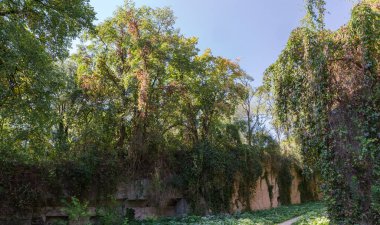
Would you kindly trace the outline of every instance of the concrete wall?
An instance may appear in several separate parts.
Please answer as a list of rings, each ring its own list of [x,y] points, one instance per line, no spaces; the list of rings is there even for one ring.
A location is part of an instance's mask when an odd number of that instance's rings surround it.
[[[300,204],[301,202],[301,193],[299,189],[299,185],[301,184],[302,180],[302,179],[297,172],[293,169],[291,170],[291,174],[293,178],[292,180],[290,192],[290,196],[291,204]]]
[[[253,195],[253,197],[250,202],[250,209],[253,210],[259,210],[273,208],[278,206],[279,189],[278,187],[276,174],[275,176],[270,169],[265,169],[265,170],[262,175],[258,180],[256,183],[255,192]],[[270,197],[269,188],[273,189],[272,190],[272,198]]]
[[[115,194],[115,199],[119,202],[120,210],[125,213],[129,209],[134,209],[136,219],[143,219],[148,217],[169,216],[182,216],[187,214],[191,211],[189,205],[180,192],[171,188],[165,188],[159,193],[152,192],[152,182],[146,178],[128,183],[121,183],[117,186],[117,190]],[[274,208],[281,205],[279,192],[278,179],[277,174],[273,172],[270,168],[265,168],[262,174],[252,189],[251,197],[248,204],[239,196],[239,186],[240,176],[236,175],[234,186],[234,192],[231,201],[231,213],[246,210],[260,210]],[[32,215],[27,216],[20,221],[20,224],[30,225],[31,217],[38,218],[42,222],[34,224],[47,224],[59,218],[67,218],[66,214],[62,208],[45,207],[38,210]],[[292,178],[290,195],[292,204],[297,204],[301,203],[301,194],[299,188],[302,178],[293,168],[291,171]],[[96,209],[90,206],[90,217],[96,217]],[[0,217],[0,225],[6,224]]]
[[[234,187],[234,193],[232,197],[232,212],[238,212],[244,210],[260,210],[273,208],[277,207],[281,205],[279,188],[277,180],[277,175],[269,168],[265,168],[260,178],[256,182],[255,187],[252,188],[252,196],[249,202],[249,206],[244,205],[244,200],[238,196],[240,176],[237,176],[236,181]],[[301,204],[301,193],[299,189],[302,179],[295,169],[291,169],[292,180],[291,185],[290,196],[291,204]]]

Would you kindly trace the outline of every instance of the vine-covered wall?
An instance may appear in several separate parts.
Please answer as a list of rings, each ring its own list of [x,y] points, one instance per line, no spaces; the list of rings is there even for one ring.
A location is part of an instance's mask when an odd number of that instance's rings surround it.
[[[277,61],[267,71],[267,80],[275,96],[277,117],[297,139],[301,146],[306,165],[310,171],[320,171],[323,179],[325,195],[327,199],[330,217],[335,224],[375,224],[379,219],[379,211],[372,197],[379,182],[378,176],[380,141],[379,133],[380,129],[380,74],[379,70],[380,50],[380,2],[375,0],[362,1],[353,8],[351,18],[348,24],[334,32],[324,29],[325,0],[309,0],[307,5],[308,12],[304,26],[294,30],[284,50]]]
[[[67,204],[76,199],[83,204],[87,202],[89,207],[95,212],[95,209],[110,206],[121,208],[121,213],[125,215],[130,208],[138,219],[150,216],[168,216],[188,214],[210,214],[239,212],[247,210],[257,210],[275,207],[281,205],[294,204],[318,199],[318,189],[307,189],[311,184],[304,176],[297,160],[290,156],[283,154],[275,141],[268,136],[264,136],[266,145],[251,147],[241,144],[234,147],[230,145],[214,145],[210,143],[197,146],[192,149],[182,150],[161,158],[161,163],[167,166],[161,169],[146,167],[146,173],[126,170],[128,166],[119,161],[116,155],[111,155],[100,152],[96,156],[92,154],[79,158],[75,161],[62,161],[58,164],[48,164],[39,166],[7,162],[0,173],[1,177],[1,188],[0,193],[2,200],[1,205],[0,218],[4,219],[19,218],[34,218],[62,216],[67,216],[64,210]],[[303,195],[312,197],[302,199]],[[97,214],[92,212],[94,218]]]
[[[111,198],[101,198],[101,192],[96,192],[96,188],[88,189],[88,193],[83,193],[82,197],[78,198],[74,197],[60,202],[55,201],[51,202],[41,202],[28,210],[22,210],[9,212],[3,211],[0,217],[0,221],[12,221],[16,222],[25,221],[30,221],[25,224],[35,223],[36,225],[39,220],[41,225],[59,218],[70,219],[71,211],[74,213],[82,207],[82,211],[86,212],[86,217],[96,219],[100,214],[104,207],[112,207],[122,215],[127,216],[131,213],[134,218],[141,219],[149,217],[164,216],[174,216],[190,214],[214,214],[222,212],[235,213],[250,210],[259,210],[273,208],[283,205],[301,203],[302,192],[301,187],[303,180],[302,176],[296,166],[292,164],[287,164],[288,168],[280,167],[289,171],[289,181],[284,184],[280,184],[281,174],[269,164],[263,165],[263,170],[258,176],[254,183],[249,185],[242,180],[243,176],[236,174],[231,181],[224,180],[225,183],[233,183],[231,195],[226,195],[226,205],[221,208],[215,208],[215,204],[211,204],[210,200],[200,194],[198,201],[191,199],[187,193],[188,189],[182,190],[171,183],[173,177],[168,176],[162,179],[159,185],[154,177],[127,181],[121,181],[115,184],[115,188]],[[39,196],[40,200],[53,199],[54,190],[44,189],[44,193]],[[208,187],[210,191],[221,191],[224,187],[220,186],[216,187]],[[309,195],[317,196],[318,193],[310,191]],[[28,199],[24,196],[20,196],[26,203]],[[39,183],[39,186],[46,188],[45,184]],[[39,177],[33,176],[36,182],[38,182]],[[307,201],[319,199],[317,198],[307,199]],[[206,188],[206,184],[199,187]],[[33,172],[37,175],[37,170]],[[282,188],[287,191],[281,191]],[[202,207],[201,210],[197,207]]]

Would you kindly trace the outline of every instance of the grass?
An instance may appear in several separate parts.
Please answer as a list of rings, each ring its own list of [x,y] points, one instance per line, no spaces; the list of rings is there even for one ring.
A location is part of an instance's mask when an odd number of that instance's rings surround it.
[[[295,225],[328,225],[330,224],[330,220],[328,219],[326,209],[324,208],[319,208],[321,209],[316,209],[302,216],[300,220],[293,224]]]
[[[308,219],[312,219],[316,218],[320,215],[325,211],[325,207],[323,203],[317,202],[313,203],[309,203],[297,205],[286,206],[282,206],[274,209],[250,212],[247,212],[231,215],[226,214],[222,215],[207,216],[203,217],[197,216],[189,216],[181,218],[148,219],[141,221],[139,221],[135,224],[142,225],[180,225],[184,224],[197,225],[267,225],[272,225],[280,223],[299,216],[306,215],[309,217],[302,217],[301,220],[306,222],[298,223],[299,225],[312,224],[312,223],[308,223]],[[324,225],[329,223],[314,223],[316,225]]]

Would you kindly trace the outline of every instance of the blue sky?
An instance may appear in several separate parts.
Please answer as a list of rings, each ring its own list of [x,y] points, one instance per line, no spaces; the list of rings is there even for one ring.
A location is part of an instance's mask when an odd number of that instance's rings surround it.
[[[186,36],[194,36],[199,38],[199,49],[211,48],[214,55],[218,55],[232,59],[239,58],[242,68],[255,79],[254,84],[256,86],[262,84],[262,75],[264,71],[270,64],[274,62],[284,47],[291,31],[298,26],[305,13],[304,6],[304,0],[135,0],[137,6],[146,5],[153,7],[157,7],[168,6],[172,8],[177,19],[176,26]],[[326,24],[329,29],[336,29],[348,22],[353,4],[353,0],[327,0],[327,7]],[[119,6],[123,5],[124,0],[91,0],[91,3],[97,13],[98,23],[113,15],[113,11]]]

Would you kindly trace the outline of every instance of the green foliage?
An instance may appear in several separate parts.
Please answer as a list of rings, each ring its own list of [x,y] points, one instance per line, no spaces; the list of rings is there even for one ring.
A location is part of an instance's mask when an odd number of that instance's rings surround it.
[[[150,225],[171,224],[175,225],[180,224],[224,224],[239,225],[243,224],[256,225],[270,225],[280,223],[285,221],[310,212],[321,212],[325,210],[325,207],[323,203],[309,203],[307,204],[296,205],[290,206],[283,206],[273,209],[260,211],[250,212],[245,212],[240,214],[230,215],[218,215],[201,217],[199,216],[190,216],[182,218],[149,219],[136,222],[137,224],[146,225]]]
[[[2,162],[2,171],[0,174],[0,195],[4,200],[1,205],[8,207],[2,213],[9,214],[13,214],[17,212],[25,212],[30,211],[37,207],[42,207],[43,202],[48,202],[52,205],[60,205],[59,199],[69,196],[77,196],[82,199],[86,199],[90,190],[97,193],[97,198],[92,201],[103,200],[107,197],[109,193],[114,193],[116,187],[116,183],[121,175],[119,172],[122,167],[119,163],[114,161],[115,157],[98,151],[97,154],[90,154],[77,159],[72,159],[62,158],[58,161],[46,162],[42,164],[36,165],[32,162],[27,163],[23,162],[5,161]]]
[[[372,190],[371,190],[372,192],[373,206],[378,213],[380,213],[380,186],[377,184],[376,184],[372,186]]]
[[[90,27],[95,14],[87,1],[78,0],[74,1],[23,1],[5,0],[0,2],[0,27],[2,31],[0,35],[0,137],[0,153],[5,158],[10,155],[20,161],[25,160],[31,160],[40,161],[50,157],[52,152],[51,139],[51,131],[56,123],[57,115],[52,106],[56,98],[56,90],[63,89],[63,75],[59,70],[53,60],[67,56],[67,48],[72,40],[83,30]]]
[[[298,225],[329,225],[330,223],[330,221],[327,215],[326,209],[325,208],[321,208],[319,209],[315,209],[307,213],[305,214],[307,215],[302,215],[300,219],[296,222],[293,224]]]
[[[304,19],[306,26],[308,26],[313,29],[323,30],[324,26],[325,12],[327,10],[325,9],[326,1],[324,0],[306,0],[306,15]]]
[[[66,195],[86,198],[90,189],[96,192],[99,200],[113,192],[121,176],[120,169],[132,176],[148,176],[154,171],[167,172],[162,169],[165,163],[168,170],[176,166],[172,160],[180,145],[187,149],[195,149],[198,144],[227,139],[233,140],[239,145],[239,133],[227,124],[245,90],[236,80],[245,74],[236,63],[222,57],[214,56],[209,49],[200,55],[196,46],[197,38],[185,38],[174,27],[174,16],[169,8],[155,9],[147,7],[137,8],[129,1],[116,12],[114,17],[105,21],[93,29],[91,24],[94,14],[87,1],[80,0],[72,2],[60,1],[8,1],[0,3],[0,24],[4,31],[0,35],[2,44],[0,48],[0,143],[1,163],[6,169],[0,178],[1,195],[10,198],[2,204],[25,210],[31,210],[42,202],[44,192],[54,192],[53,203]],[[85,43],[71,59],[61,62],[54,61],[66,56],[68,44],[84,28],[90,29],[82,38]],[[237,163],[227,159],[233,153],[227,153],[227,146],[223,144],[224,152],[218,160],[224,163],[223,171],[217,171],[219,164],[207,165],[215,168],[214,175],[227,171],[228,163]],[[18,178],[27,167],[32,170],[34,182],[26,177]],[[20,180],[20,188],[12,189],[15,180]],[[219,155],[215,147],[214,152],[206,151],[211,155]],[[26,194],[20,190],[32,189]],[[230,171],[228,177],[232,177],[234,170]],[[229,127],[227,133],[223,127]],[[250,170],[245,164],[244,170]]]
[[[179,165],[179,181],[177,185],[187,194],[187,198],[192,204],[195,213],[202,214],[211,210],[212,213],[229,212],[231,205],[232,194],[237,191],[240,200],[245,208],[249,209],[250,205],[250,199],[252,199],[257,180],[261,177],[264,171],[263,167],[281,158],[278,144],[268,135],[262,133],[258,133],[254,136],[252,146],[242,144],[233,140],[234,135],[221,135],[224,132],[236,131],[230,125],[219,131],[220,135],[214,142],[202,142],[187,151],[182,153],[178,159]],[[278,161],[275,165],[281,165],[282,162]],[[290,168],[282,168],[288,171]]]
[[[44,194],[46,193],[49,181],[49,174],[50,168],[47,166],[36,167],[38,166],[24,164],[16,162],[1,162],[2,168],[0,175],[0,197],[3,199],[2,204],[8,206],[8,207],[4,209],[4,213],[11,215],[15,215],[19,212],[22,212],[23,209],[31,209],[35,206],[41,204],[40,199],[44,199]]]
[[[77,75],[78,85],[83,89],[85,100],[95,105],[100,104],[110,116],[110,131],[114,136],[107,145],[124,152],[128,159],[136,164],[130,166],[139,166],[142,159],[150,160],[155,158],[159,151],[170,148],[173,142],[188,146],[194,145],[202,139],[210,139],[214,134],[214,128],[224,119],[233,114],[234,109],[244,91],[236,81],[240,77],[244,74],[239,65],[225,58],[213,56],[210,49],[199,55],[199,51],[196,47],[197,38],[186,38],[173,28],[174,21],[172,13],[168,8],[152,9],[147,7],[137,8],[132,3],[127,4],[118,10],[113,17],[96,27],[96,31],[84,35],[85,44],[81,47],[79,52],[73,57],[77,64]],[[91,117],[98,118],[99,112],[98,108],[87,114]],[[106,124],[102,121],[98,122],[93,119],[94,124]],[[148,164],[154,165],[154,161]]]
[[[231,201],[237,174],[239,176],[238,180],[239,184],[239,194],[247,206],[252,193],[251,189],[262,172],[259,152],[247,146],[237,146],[233,148],[220,145],[216,145],[209,143],[201,143],[183,157],[183,161],[180,161],[182,166],[180,175],[182,188],[186,187],[187,198],[191,201],[193,207],[196,213],[202,214],[210,209],[213,213],[222,212],[229,212]],[[206,205],[201,205],[204,199]]]
[[[95,18],[95,14],[88,0],[61,1],[57,0],[51,1],[34,0],[36,1],[21,0],[17,1],[13,0],[5,0],[0,3],[0,20],[2,25],[11,24],[14,29],[6,35],[14,35],[18,33],[18,36],[22,38],[33,34],[33,41],[28,43],[37,43],[45,48],[48,53],[60,57],[67,56],[67,49],[70,45],[71,41],[85,28],[92,28],[92,22]],[[23,54],[24,49],[17,48],[13,52]],[[1,40],[14,41],[16,44],[21,42],[12,38]],[[36,48],[33,46],[24,46],[30,49]]]
[[[75,197],[71,197],[71,200],[68,202],[64,202],[65,206],[64,210],[67,214],[69,218],[69,220],[73,220],[76,221],[89,216],[90,215],[88,209],[88,202],[81,203],[80,200]]]
[[[53,222],[52,225],[68,225],[68,222],[63,220],[57,220]]]
[[[128,225],[130,220],[127,218],[122,216],[121,212],[118,210],[121,210],[116,208],[110,207],[112,208],[103,208],[97,211],[97,215],[99,219],[99,224],[102,225]]]
[[[301,203],[313,201],[321,198],[318,196],[321,192],[317,182],[318,182],[319,176],[320,175],[315,175],[312,177],[304,176],[301,182],[298,187],[298,188],[300,192]]]
[[[172,10],[164,8],[137,7],[129,0],[113,16],[93,28],[94,13],[87,0],[61,1],[21,1],[5,0],[0,2],[0,70],[0,161],[2,169],[0,173],[0,185],[1,207],[10,210],[2,213],[9,214],[32,211],[43,203],[59,206],[58,199],[74,196],[90,202],[106,201],[123,177],[130,179],[151,178],[157,195],[156,203],[160,206],[160,193],[170,185],[167,177],[174,177],[173,186],[180,188],[192,202],[198,213],[216,212],[228,212],[231,207],[231,197],[236,190],[242,203],[248,208],[254,186],[268,164],[274,162],[272,166],[280,168],[282,178],[288,179],[290,164],[282,164],[278,143],[262,129],[253,130],[253,124],[241,125],[232,119],[238,106],[249,97],[250,90],[241,81],[246,75],[237,62],[212,54],[210,48],[201,53],[197,47],[197,38],[183,36],[174,26],[175,20]],[[76,198],[72,198],[67,208],[71,218],[76,219],[85,216],[87,205],[82,203]],[[82,42],[77,53],[66,59],[70,41],[83,31]],[[102,218],[104,224],[127,222],[112,212],[103,211]],[[281,180],[282,195],[289,197],[289,180]],[[251,223],[255,221],[244,218],[239,223]],[[247,145],[242,135],[250,138]],[[91,198],[89,193],[95,193],[96,198]],[[249,127],[248,132],[242,127]]]
[[[148,220],[141,222],[141,224],[146,225],[162,225],[166,224],[175,225],[185,224],[200,225],[226,225],[224,224],[233,225],[274,225],[274,223],[268,220],[260,218],[254,218],[247,216],[249,218],[235,218],[227,216],[211,216],[209,217],[187,217],[182,219],[174,220]]]
[[[155,9],[147,7],[137,8],[129,1],[116,12],[114,17],[105,21],[93,29],[91,22],[94,18],[94,14],[87,1],[6,1],[0,2],[0,26],[5,31],[0,33],[0,107],[0,141],[1,165],[5,168],[0,177],[1,195],[8,199],[0,204],[23,210],[31,210],[42,202],[45,193],[50,193],[56,198],[48,200],[58,205],[57,199],[69,196],[77,196],[84,200],[90,189],[97,193],[98,201],[113,192],[121,176],[121,169],[132,176],[149,176],[153,171],[168,172],[161,168],[166,164],[167,171],[177,164],[171,161],[181,145],[185,149],[195,149],[198,144],[228,139],[239,145],[239,134],[229,121],[245,90],[236,80],[244,74],[237,63],[214,55],[208,49],[201,55],[196,47],[197,39],[184,37],[174,27],[174,16],[169,8]],[[83,36],[84,43],[75,55],[62,63],[55,60],[65,58],[69,42],[83,29],[90,29]],[[219,162],[224,162],[223,171],[217,171],[218,164],[208,165],[215,168],[214,175],[227,171],[228,163],[237,163],[230,160],[224,161],[223,157],[232,158],[232,153],[227,153],[227,145],[223,145],[224,153],[220,155]],[[30,171],[33,175],[22,176],[23,171]],[[219,155],[214,147],[215,153],[207,151],[210,155]],[[245,163],[244,170],[251,170]],[[230,171],[228,177],[235,171]]]
[[[280,203],[283,205],[287,205],[291,204],[291,186],[293,178],[290,172],[292,165],[291,161],[289,159],[285,158],[283,159],[282,160],[281,164],[278,174],[278,185],[279,189]]]
[[[266,80],[274,94],[276,115],[278,120],[295,136],[301,147],[304,162],[310,171],[320,171],[325,185],[325,195],[328,199],[328,211],[333,221],[340,224],[373,223],[373,211],[371,207],[371,186],[375,179],[373,175],[378,161],[379,149],[379,139],[378,134],[380,127],[378,120],[380,106],[377,91],[380,86],[378,69],[379,55],[379,9],[373,1],[364,1],[358,4],[352,11],[352,17],[348,25],[334,32],[324,30],[323,18],[325,1],[307,1],[307,10],[306,25],[293,31],[285,48],[276,62],[267,69]]]

